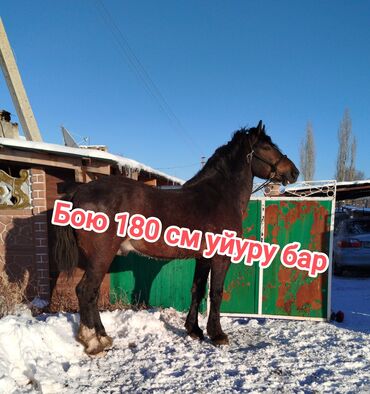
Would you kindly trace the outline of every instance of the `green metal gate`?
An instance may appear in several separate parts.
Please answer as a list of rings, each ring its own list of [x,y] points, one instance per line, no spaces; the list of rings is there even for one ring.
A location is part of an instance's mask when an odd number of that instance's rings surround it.
[[[280,252],[268,269],[260,269],[257,261],[250,267],[240,263],[231,265],[225,281],[221,314],[231,316],[265,316],[301,319],[327,319],[330,314],[330,293],[331,263],[329,270],[315,278],[310,278],[305,271],[293,268],[286,268],[280,262]],[[327,253],[330,259],[334,213],[334,197],[310,198],[280,198],[255,198],[250,201],[243,222],[243,237],[280,245],[280,250],[287,244],[293,242],[301,242],[301,248]],[[116,257],[111,267],[111,301],[115,302],[118,298],[129,303],[144,303],[151,306],[172,307],[182,312],[189,308],[191,299],[191,289],[195,264],[195,260],[176,260],[165,262],[130,254],[126,257]],[[201,311],[206,311],[206,303],[202,303]]]
[[[315,278],[309,277],[307,272],[296,268],[288,268],[283,266],[280,261],[280,254],[283,247],[292,242],[301,242],[301,248],[324,253],[331,257],[334,212],[334,201],[332,197],[318,199],[272,198],[254,200],[248,211],[255,208],[260,215],[250,212],[245,220],[244,237],[280,245],[280,250],[271,265],[266,269],[260,269],[256,263],[251,267],[240,264],[232,264],[225,280],[223,300],[221,307],[221,314],[228,315],[294,318],[327,319],[330,315],[330,295],[331,261],[328,271]]]
[[[221,305],[221,313],[226,314],[258,314],[259,277],[259,267],[257,263],[247,267],[242,262],[237,264],[231,264],[225,280],[223,297],[223,301]],[[257,240],[261,240],[261,200],[251,200],[245,213],[243,224],[243,238]]]

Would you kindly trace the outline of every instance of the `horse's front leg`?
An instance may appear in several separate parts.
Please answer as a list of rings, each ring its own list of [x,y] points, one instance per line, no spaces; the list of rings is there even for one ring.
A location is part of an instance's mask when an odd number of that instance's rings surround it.
[[[185,327],[189,335],[194,339],[204,339],[203,331],[199,328],[198,321],[198,316],[199,306],[201,302],[205,295],[207,280],[209,273],[211,260],[203,258],[196,259],[196,264],[192,289],[192,299],[190,309],[186,320]]]
[[[216,255],[212,258],[211,267],[211,276],[210,299],[210,309],[207,326],[207,332],[212,341],[215,345],[223,345],[229,343],[227,335],[222,330],[220,322],[220,308],[222,300],[224,280],[228,269],[230,265],[230,258],[222,256]]]

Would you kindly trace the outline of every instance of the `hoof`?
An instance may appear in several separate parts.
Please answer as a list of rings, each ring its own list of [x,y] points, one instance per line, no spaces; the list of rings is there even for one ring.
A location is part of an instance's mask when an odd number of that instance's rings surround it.
[[[187,333],[192,339],[198,340],[202,340],[204,339],[204,335],[202,330],[199,328],[198,324],[192,324],[186,323],[185,326]]]
[[[227,335],[223,333],[224,334],[220,334],[210,339],[212,340],[213,345],[218,346],[225,345],[229,345],[229,340]]]
[[[112,338],[108,336],[94,336],[94,337],[90,339],[85,347],[85,352],[89,355],[93,356],[100,355],[104,355],[106,354],[105,350],[111,347],[113,342]]]
[[[188,335],[193,339],[196,340],[204,340],[204,336],[203,332],[199,327],[198,329],[194,329],[190,331],[188,331]]]
[[[112,347],[113,341],[113,339],[109,336],[102,336],[98,337],[100,342],[101,342],[105,349],[108,348]]]
[[[104,350],[105,348],[104,344],[100,341],[98,337],[95,337],[90,339],[85,349],[86,354],[94,356],[97,355],[101,354]]]
[[[93,356],[103,353],[105,349],[111,347],[113,342],[112,338],[108,336],[103,336],[97,335],[95,329],[91,329],[81,324],[76,340],[85,346],[85,351],[88,355]]]
[[[80,325],[78,333],[76,338],[78,342],[80,342],[86,348],[91,340],[96,337],[96,334],[95,329],[86,327],[87,326],[81,325]]]

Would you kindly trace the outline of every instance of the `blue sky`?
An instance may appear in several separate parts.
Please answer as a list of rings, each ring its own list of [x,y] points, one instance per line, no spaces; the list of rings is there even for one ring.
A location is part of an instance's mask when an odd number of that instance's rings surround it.
[[[198,170],[201,156],[209,157],[217,147],[229,140],[232,132],[242,126],[254,126],[262,118],[269,134],[287,155],[298,163],[300,142],[304,134],[307,121],[312,121],[316,145],[316,179],[333,179],[338,146],[337,130],[345,108],[349,108],[353,123],[353,132],[358,139],[357,168],[370,177],[370,1],[133,1],[103,0],[104,5],[141,63],[182,125],[178,127],[161,109],[158,99],[153,99],[122,53],[122,38],[114,39],[112,23],[106,23],[104,10],[97,0],[39,1],[15,1],[1,0],[0,12],[13,48],[32,107],[45,141],[61,143],[60,125],[64,124],[74,135],[89,136],[91,144],[106,144],[111,152],[121,154],[185,179],[189,178]],[[0,107],[15,113],[4,79],[0,78]]]

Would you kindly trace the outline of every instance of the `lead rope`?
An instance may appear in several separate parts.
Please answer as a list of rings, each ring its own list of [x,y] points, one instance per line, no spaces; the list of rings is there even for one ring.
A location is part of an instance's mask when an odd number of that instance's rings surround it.
[[[253,194],[264,188],[264,187],[268,185],[272,182],[272,178],[270,178],[267,180],[259,186],[255,188],[257,189],[253,190],[251,194]]]

